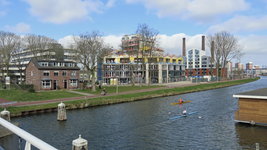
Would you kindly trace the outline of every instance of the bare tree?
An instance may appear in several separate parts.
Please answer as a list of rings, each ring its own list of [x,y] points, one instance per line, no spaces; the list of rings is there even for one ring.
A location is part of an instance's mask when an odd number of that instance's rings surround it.
[[[30,34],[28,34],[23,37],[23,41],[25,45],[26,48],[31,52],[34,57],[34,59],[51,59],[51,57],[53,53],[54,52],[50,50],[56,47],[54,47],[55,45],[53,44],[58,43],[53,39],[45,36]]]
[[[152,73],[151,63],[157,62],[157,60],[153,59],[157,54],[153,52],[155,52],[157,47],[159,47],[158,36],[159,38],[158,34],[159,36],[159,31],[156,30],[152,28],[148,30],[149,34],[148,35],[148,39],[151,43],[147,46],[149,46],[149,61],[148,59],[149,65],[149,69],[150,73],[149,74],[149,78],[148,85],[152,84],[151,83]]]
[[[8,75],[11,57],[15,50],[19,48],[20,42],[20,36],[17,35],[11,32],[1,31],[0,32],[0,54],[1,60],[4,64],[5,68],[6,72],[7,77]],[[4,75],[3,70],[2,72],[2,78]]]
[[[23,49],[20,45],[20,47],[14,50],[12,58],[13,59],[12,63],[15,64],[19,71],[20,75],[20,84],[22,83],[22,79],[23,67],[26,67],[26,64],[22,63],[24,62],[23,60],[23,56],[21,54],[23,50]]]
[[[95,30],[92,31],[83,33],[78,36],[72,36],[75,45],[73,46],[74,48],[75,54],[74,59],[75,59],[77,63],[81,63],[90,73],[92,76],[92,91],[96,91],[95,86],[95,72],[97,65],[97,60],[102,57],[106,54],[112,49],[109,48],[111,47],[106,44],[105,44],[103,36],[99,31]]]
[[[140,48],[142,57],[142,77],[141,82],[144,77],[145,61],[146,58],[147,60],[148,56],[151,56],[152,58],[152,51],[155,46],[156,41],[157,43],[158,37],[159,32],[156,30],[152,28],[148,28],[150,27],[146,24],[144,22],[143,24],[139,24],[137,28],[136,33],[139,37],[138,36],[141,48],[140,46]],[[151,63],[150,62],[149,67],[151,67]],[[149,84],[150,82],[151,78],[150,80],[149,78]],[[139,85],[142,86],[142,84]]]
[[[209,46],[211,51],[212,49],[214,50],[210,52],[212,53],[210,54],[212,54],[215,56],[211,59],[215,62],[216,66],[216,75],[218,76],[217,72],[219,72],[219,67],[221,63],[220,61],[221,61],[222,56],[222,52],[219,50],[222,50],[218,48],[220,44],[220,37],[215,35],[209,35],[207,36],[208,48]],[[211,64],[210,64],[211,66],[213,65]],[[214,43],[213,45],[211,44]]]
[[[208,46],[212,47],[211,46],[212,41],[214,41],[214,50],[216,62],[216,68],[219,73],[219,66],[221,66],[221,68],[225,68],[227,62],[229,59],[229,61],[233,59],[240,59],[243,55],[245,53],[242,53],[243,48],[242,46],[238,44],[238,38],[235,36],[226,31],[220,31],[222,32],[218,32],[213,35],[209,35],[208,38]],[[226,71],[221,71],[221,76],[224,77],[224,72]]]

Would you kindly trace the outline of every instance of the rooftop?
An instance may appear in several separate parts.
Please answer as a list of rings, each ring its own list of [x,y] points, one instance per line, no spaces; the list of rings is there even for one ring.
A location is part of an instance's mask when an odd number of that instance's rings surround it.
[[[267,99],[267,88],[264,88],[256,90],[240,93],[236,93],[238,94],[233,95],[233,97],[243,98],[247,98],[262,99]]]

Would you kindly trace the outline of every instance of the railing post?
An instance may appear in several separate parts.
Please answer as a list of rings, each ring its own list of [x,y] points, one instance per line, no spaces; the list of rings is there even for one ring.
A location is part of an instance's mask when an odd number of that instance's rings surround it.
[[[26,140],[25,149],[23,150],[31,150],[31,144],[27,141]]]
[[[256,143],[256,150],[260,150],[259,143]]]
[[[17,135],[21,137],[26,140],[25,150],[30,150],[31,146],[31,144],[35,146],[37,148],[41,150],[56,150],[56,148],[55,148],[41,140],[27,132],[23,130],[18,127],[7,121],[2,118],[0,118],[0,125],[4,126],[6,128]]]

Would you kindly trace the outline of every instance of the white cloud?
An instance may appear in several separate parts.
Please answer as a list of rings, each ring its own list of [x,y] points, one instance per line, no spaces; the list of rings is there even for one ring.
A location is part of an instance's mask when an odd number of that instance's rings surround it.
[[[138,2],[143,3],[148,10],[156,10],[157,12],[158,17],[181,17],[185,19],[191,19],[195,20],[199,22],[209,21],[215,19],[215,16],[222,14],[228,14],[232,13],[236,11],[242,11],[247,9],[250,7],[249,3],[248,3],[243,0],[169,0],[165,1],[159,0],[126,0],[126,2],[131,3],[136,3]]]
[[[165,50],[165,53],[173,54],[178,55],[176,56],[182,55],[182,46],[183,38],[186,38],[186,50],[188,50],[192,48],[196,48],[201,49],[201,40],[202,34],[199,34],[192,36],[185,35],[184,33],[178,33],[180,34],[175,34],[171,36],[164,35],[160,35],[159,41],[160,43],[160,47]]]
[[[117,0],[109,0],[107,4],[106,5],[108,8],[113,7],[111,6],[115,6],[114,5],[116,1]]]
[[[33,0],[23,0],[31,5],[30,12],[32,15],[38,17],[41,21],[45,22],[49,22],[59,24],[64,23],[75,20],[84,20],[91,19],[91,17],[87,15],[94,12],[99,13],[103,12],[100,10],[103,8],[104,4],[99,0],[37,0],[39,1]],[[112,6],[112,2],[108,5]]]
[[[71,35],[67,36],[63,38],[61,38],[58,40],[58,44],[59,43],[65,48],[69,48],[70,45],[74,42]]]
[[[244,65],[248,62],[253,62],[254,65],[260,65],[260,67],[263,65],[267,65],[267,64],[264,64],[267,54],[267,36],[250,35],[243,37],[239,37],[240,43],[240,45],[244,46],[243,52],[245,53],[244,57],[242,57],[241,61]],[[192,36],[187,35],[183,33],[180,33],[169,36],[165,35],[160,35],[159,42],[160,40],[160,47],[165,50],[165,53],[173,54],[178,55],[176,56],[182,55],[182,41],[185,36],[186,40],[186,50],[188,50],[192,48],[196,48],[201,49],[202,45],[202,34],[199,34]],[[123,36],[107,35],[109,36],[105,36],[105,42],[108,43],[116,49],[119,49],[118,45],[121,44],[121,37]],[[67,36],[59,40],[59,44],[60,43],[65,47],[69,46],[68,45],[71,40],[71,36]],[[206,55],[210,55],[210,50],[205,44],[206,50]],[[237,62],[237,60],[233,60],[233,64]]]
[[[249,31],[253,31],[258,30],[267,29],[267,16],[261,17],[263,18],[259,18],[252,16],[237,16],[223,23],[212,26],[208,28],[207,33],[212,33],[224,30],[234,33],[238,32]]]
[[[119,49],[119,44],[121,44],[121,37],[123,36],[107,35],[109,36],[104,36],[105,42],[111,46],[115,49]],[[57,41],[65,48],[68,48],[70,45],[74,43],[73,39],[71,35],[69,35],[63,38],[61,38]]]
[[[11,31],[21,33],[27,33],[31,32],[30,28],[31,26],[22,22],[20,23],[19,23],[14,27],[7,25],[6,24],[5,29]]]
[[[267,51],[267,45],[266,40],[267,42],[267,36],[265,35],[266,36],[252,35],[248,35],[250,36],[243,37],[239,37],[240,39],[240,44],[244,46],[244,51],[245,55],[244,56],[241,60],[241,62],[245,64],[249,62],[253,62],[253,65],[260,65],[258,66],[262,67],[262,65],[267,65],[266,61]]]

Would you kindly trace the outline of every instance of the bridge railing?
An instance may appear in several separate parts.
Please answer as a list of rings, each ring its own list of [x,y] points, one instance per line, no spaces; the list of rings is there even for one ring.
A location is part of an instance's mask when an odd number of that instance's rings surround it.
[[[25,149],[26,150],[31,150],[31,144],[37,148],[41,150],[57,150],[57,149],[41,140],[38,138],[25,131],[9,122],[2,118],[0,118],[0,124],[11,131],[12,132],[24,139],[26,140]]]

